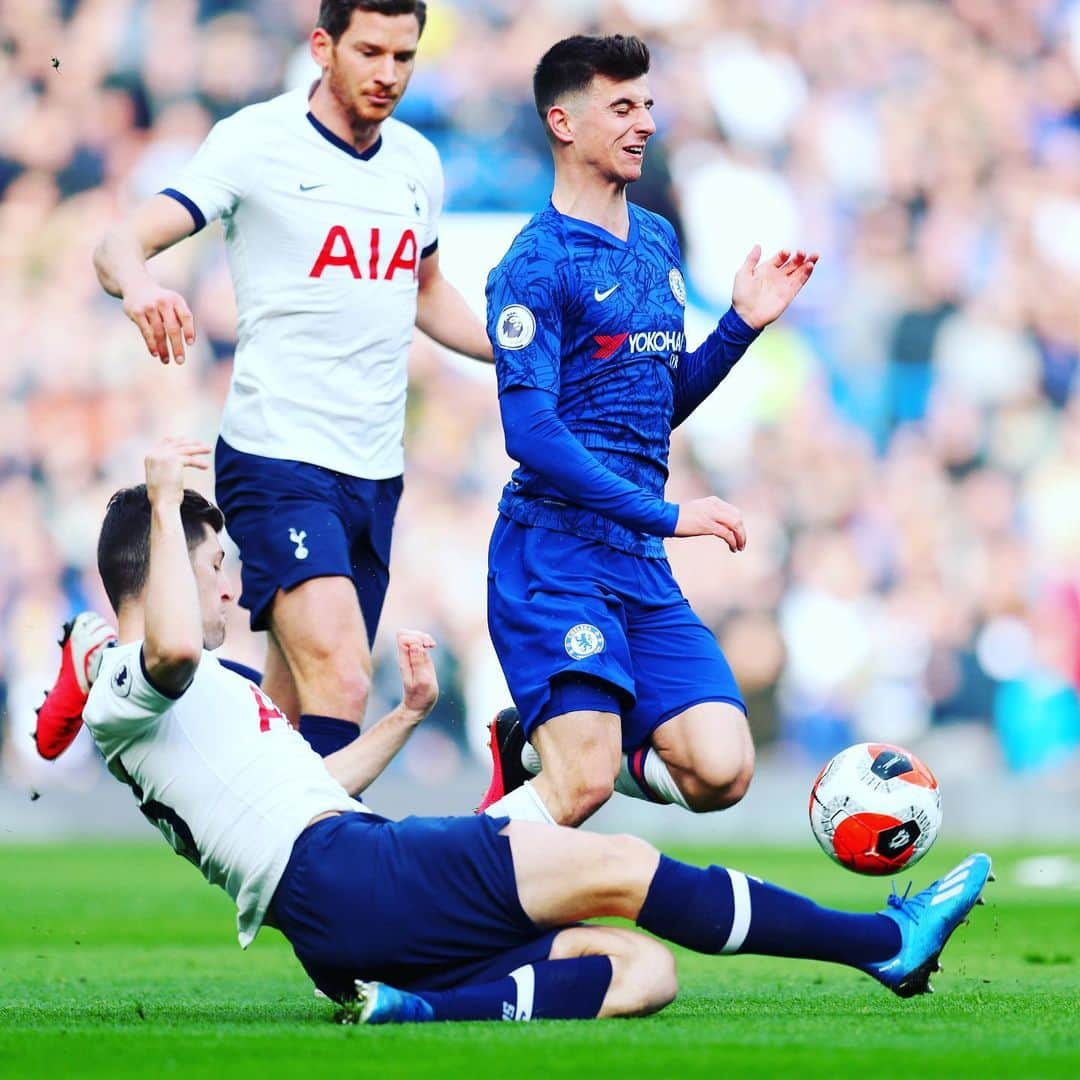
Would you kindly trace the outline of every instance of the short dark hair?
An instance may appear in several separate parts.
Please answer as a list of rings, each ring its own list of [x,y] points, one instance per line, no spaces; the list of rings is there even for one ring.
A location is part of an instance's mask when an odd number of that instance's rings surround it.
[[[545,125],[548,111],[563,95],[585,90],[596,75],[600,75],[619,81],[633,80],[647,73],[651,64],[648,47],[638,37],[621,35],[603,36],[575,35],[558,42],[544,54],[534,72],[533,85],[536,108]]]
[[[111,605],[116,612],[125,598],[138,595],[144,587],[149,569],[151,510],[145,483],[119,490],[110,498],[99,536],[97,553],[98,569]],[[194,490],[185,489],[180,508],[181,519],[189,552],[205,539],[207,526],[216,534],[224,528],[224,518],[220,509]]]
[[[415,15],[418,21],[420,34],[422,34],[426,23],[427,7],[425,0],[321,0],[317,26],[325,30],[336,44],[349,25],[354,11],[360,10],[387,15]]]

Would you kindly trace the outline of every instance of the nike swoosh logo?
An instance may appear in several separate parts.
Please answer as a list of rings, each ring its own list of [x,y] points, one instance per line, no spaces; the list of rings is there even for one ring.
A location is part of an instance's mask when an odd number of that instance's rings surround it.
[[[322,187],[329,186],[325,183],[306,185],[302,183],[298,186],[301,192],[308,192]]]
[[[612,295],[620,286],[620,282],[614,285],[602,293],[598,288],[594,288],[594,299],[598,302],[602,302]]]

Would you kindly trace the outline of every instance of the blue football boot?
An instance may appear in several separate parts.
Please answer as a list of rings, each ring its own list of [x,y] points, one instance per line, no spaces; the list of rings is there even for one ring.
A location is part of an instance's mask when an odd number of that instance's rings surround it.
[[[348,1010],[351,1023],[371,1024],[429,1022],[434,1020],[434,1010],[422,997],[379,982],[367,982],[355,980],[356,995]]]
[[[879,913],[898,924],[901,934],[901,946],[897,954],[889,960],[860,965],[860,969],[871,975],[899,996],[906,998],[933,991],[928,979],[933,972],[941,970],[937,958],[956,927],[966,921],[972,907],[983,902],[981,894],[987,880],[994,880],[989,855],[971,854],[952,870],[913,897],[899,896],[894,890],[888,899],[888,906]]]

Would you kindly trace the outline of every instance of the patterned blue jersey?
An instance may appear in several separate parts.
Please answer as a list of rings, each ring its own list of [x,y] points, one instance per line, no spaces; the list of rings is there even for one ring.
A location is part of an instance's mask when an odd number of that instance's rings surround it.
[[[487,281],[488,332],[493,344],[500,395],[512,387],[536,388],[558,395],[558,415],[570,432],[603,466],[647,492],[661,498],[668,474],[668,456],[679,364],[684,350],[685,289],[677,240],[667,220],[629,203],[629,234],[625,242],[596,225],[560,214],[550,203],[525,226]],[[504,489],[499,511],[517,521],[601,541],[619,550],[655,558],[665,557],[662,538],[641,532],[576,505],[533,470],[519,466]]]

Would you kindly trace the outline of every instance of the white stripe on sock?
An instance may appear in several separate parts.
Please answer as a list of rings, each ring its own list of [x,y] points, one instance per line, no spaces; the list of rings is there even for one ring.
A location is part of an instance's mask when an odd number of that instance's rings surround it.
[[[945,891],[941,891],[930,901],[930,906],[934,906],[958,895],[963,891],[963,884],[962,882]]]
[[[727,941],[720,951],[721,954],[731,954],[737,952],[745,941],[751,923],[751,904],[748,881],[743,873],[728,869],[728,873],[733,892],[733,924]]]
[[[510,976],[514,981],[517,987],[517,999],[515,1013],[512,1020],[519,1021],[528,1021],[532,1019],[535,987],[535,974],[532,965],[527,965],[511,971]]]

